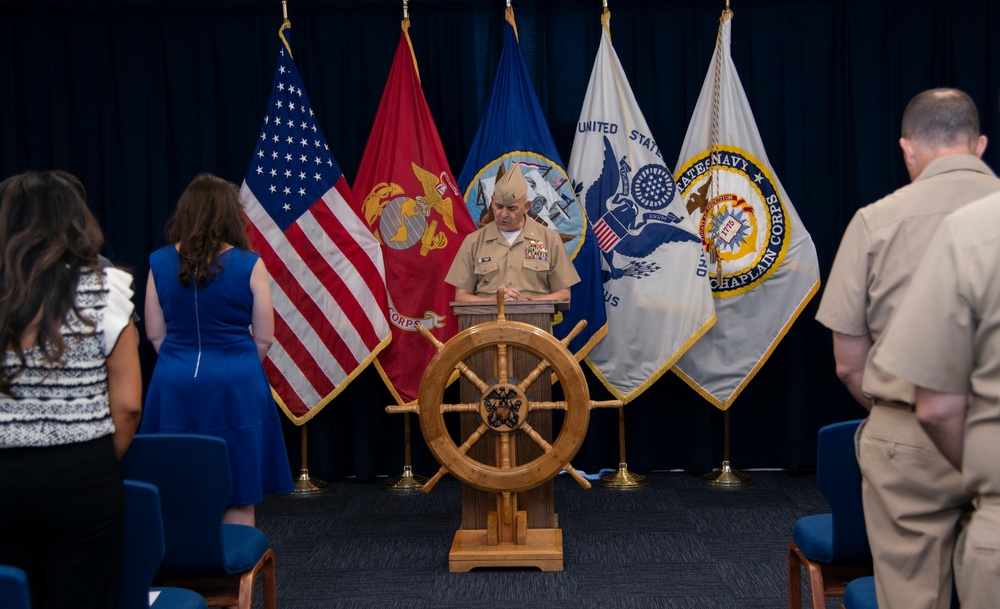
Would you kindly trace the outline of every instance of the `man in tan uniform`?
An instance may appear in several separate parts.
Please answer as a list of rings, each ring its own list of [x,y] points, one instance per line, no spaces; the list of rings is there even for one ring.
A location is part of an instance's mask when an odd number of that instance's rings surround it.
[[[495,301],[497,289],[503,288],[505,299],[510,301],[533,300],[547,300],[566,302],[570,301],[570,287],[580,280],[559,235],[528,217],[527,185],[519,165],[515,164],[496,180],[491,205],[494,220],[465,238],[444,281],[456,288],[455,300],[464,302],[475,301]]]
[[[1000,182],[980,158],[986,146],[974,102],[965,94],[953,89],[936,89],[917,94],[904,111],[900,144],[912,183],[857,212],[847,228],[836,256],[816,318],[832,330],[836,371],[855,399],[871,412],[857,434],[857,452],[863,477],[862,488],[866,524],[875,567],[877,599],[880,609],[949,609],[952,585],[951,561],[959,521],[968,509],[970,497],[962,488],[960,474],[936,449],[913,415],[914,385],[879,368],[871,359],[928,243],[944,217],[961,206],[1000,189]]]
[[[875,354],[874,361],[882,369],[916,384],[916,417],[948,461],[961,471],[965,490],[973,494],[976,509],[959,537],[955,553],[955,577],[962,609],[995,609],[1000,603],[1000,399],[1000,230],[1000,195],[992,195],[960,209],[945,220],[931,243],[906,295]]]

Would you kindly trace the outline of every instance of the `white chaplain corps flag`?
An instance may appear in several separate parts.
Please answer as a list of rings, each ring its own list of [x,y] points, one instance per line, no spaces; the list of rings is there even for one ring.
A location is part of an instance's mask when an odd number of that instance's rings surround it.
[[[700,237],[711,256],[709,270],[718,321],[676,364],[674,370],[693,388],[720,409],[726,410],[758,371],[820,285],[815,246],[768,162],[753,116],[730,54],[732,12],[723,11],[715,51],[680,153],[675,178],[687,211],[695,218]]]
[[[638,396],[666,371],[714,322],[713,300],[707,278],[707,261],[696,226],[678,195],[678,191],[636,101],[611,42],[605,13],[603,35],[581,114],[567,171],[591,222],[601,254],[603,290],[608,321],[608,335],[591,350],[586,361],[614,396],[626,403]]]

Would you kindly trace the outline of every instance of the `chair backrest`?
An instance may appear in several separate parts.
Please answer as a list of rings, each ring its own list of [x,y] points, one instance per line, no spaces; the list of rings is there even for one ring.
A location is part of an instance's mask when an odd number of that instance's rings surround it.
[[[186,434],[137,434],[121,462],[123,478],[151,483],[159,490],[166,551],[158,573],[167,576],[198,576],[217,573],[225,568],[222,543],[222,516],[231,498],[232,490],[226,442],[218,437]]]
[[[859,419],[824,426],[819,430],[817,462],[817,483],[831,508],[833,524],[833,550],[831,563],[856,563],[871,560],[862,504],[861,474],[856,455],[854,437],[861,420]]]
[[[165,545],[159,492],[155,486],[149,483],[132,480],[125,480],[125,542],[117,609],[149,609],[149,591],[165,552]]]
[[[0,600],[4,609],[30,609],[31,605],[29,589],[26,575],[24,571],[16,567],[4,565],[0,565]]]

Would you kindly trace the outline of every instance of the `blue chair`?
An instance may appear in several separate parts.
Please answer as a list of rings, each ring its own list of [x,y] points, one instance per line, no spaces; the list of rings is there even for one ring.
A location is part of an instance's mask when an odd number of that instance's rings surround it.
[[[241,609],[252,609],[254,582],[259,577],[262,581],[264,609],[275,609],[276,599],[274,554],[264,533],[251,526],[221,524],[222,515],[231,498],[232,490],[226,442],[218,437],[186,434],[137,434],[121,462],[123,478],[151,483],[157,487],[160,494],[166,549],[157,577],[158,584],[194,590],[203,596],[209,606],[237,606]]]
[[[194,591],[178,588],[150,588],[165,553],[165,546],[159,492],[153,484],[125,479],[125,542],[117,609],[208,609],[204,599]],[[155,593],[156,599],[150,604],[151,592]]]
[[[861,419],[824,426],[819,430],[817,462],[817,483],[831,509],[830,513],[807,516],[796,521],[788,551],[789,609],[799,609],[802,605],[801,580],[801,567],[805,566],[808,572],[812,609],[823,609],[826,605],[825,597],[842,597],[848,582],[856,578],[873,574],[872,559],[868,543],[861,497],[861,477],[854,446],[854,436]]]
[[[12,566],[0,565],[0,599],[2,601],[4,609],[31,609],[31,605],[30,596],[26,574],[23,570]]]
[[[846,587],[843,599],[842,609],[877,609],[878,606],[876,597],[874,576],[865,576],[851,581]]]

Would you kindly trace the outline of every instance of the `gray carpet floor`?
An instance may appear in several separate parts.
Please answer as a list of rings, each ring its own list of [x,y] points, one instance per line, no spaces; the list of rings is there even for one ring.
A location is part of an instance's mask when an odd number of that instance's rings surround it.
[[[614,609],[667,608],[674,609],[787,608],[787,544],[797,518],[829,510],[813,476],[768,472],[748,472],[754,483],[749,488],[723,490],[703,486],[700,477],[687,473],[651,473],[648,486],[638,490],[582,489],[565,474],[555,479],[555,500],[564,542],[564,571],[546,572],[525,568],[478,568],[468,573],[449,573],[448,550],[460,522],[461,502],[459,482],[447,476],[429,494],[387,492],[383,480],[362,484],[350,480],[333,482],[324,493],[307,496],[269,496],[257,510],[258,526],[267,534],[276,555],[279,609],[457,609],[461,608]],[[838,600],[828,599],[828,609],[841,606]],[[259,585],[254,604],[260,606]]]

